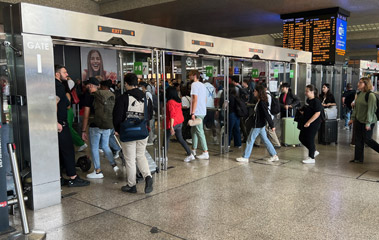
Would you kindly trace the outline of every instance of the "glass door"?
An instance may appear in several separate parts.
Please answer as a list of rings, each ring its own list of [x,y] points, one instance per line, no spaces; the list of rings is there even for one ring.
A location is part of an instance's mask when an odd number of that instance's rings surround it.
[[[166,87],[170,86],[177,88],[178,94],[182,100],[182,109],[184,118],[184,122],[182,131],[183,137],[191,147],[194,147],[192,141],[191,130],[187,123],[190,118],[191,96],[191,82],[189,78],[190,71],[197,70],[200,74],[200,80],[204,83],[206,88],[207,100],[206,104],[207,112],[203,122],[208,150],[211,154],[228,152],[227,144],[224,144],[227,134],[227,128],[225,128],[227,107],[223,103],[228,101],[228,92],[223,90],[227,89],[227,71],[225,59],[220,57],[205,55],[200,55],[177,52],[166,51],[163,60],[165,67],[162,73]],[[201,150],[200,144],[196,147]]]

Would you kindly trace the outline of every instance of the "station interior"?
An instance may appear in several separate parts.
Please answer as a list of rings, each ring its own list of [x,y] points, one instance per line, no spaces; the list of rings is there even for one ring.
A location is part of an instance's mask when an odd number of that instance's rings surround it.
[[[242,0],[238,1],[190,0],[79,0],[29,1],[0,0],[0,80],[1,84],[0,167],[0,239],[253,239],[379,239],[379,157],[378,150],[379,134],[376,99],[379,104],[379,0],[316,0],[311,2],[290,0]],[[93,119],[93,110],[87,105],[87,96],[93,98],[92,86],[109,86],[116,105],[130,92],[129,76],[136,76],[139,88],[150,93],[153,114],[148,122],[149,137],[144,137],[144,150],[152,180],[152,192],[147,190],[148,181],[142,170],[137,173],[136,193],[125,192],[130,174],[130,151],[139,151],[138,143],[130,150],[120,134],[107,128],[109,138],[121,148],[115,149],[109,140],[113,164],[106,156],[101,142],[95,148],[91,145],[93,129],[103,130],[85,121],[87,112]],[[68,79],[59,79],[61,69],[66,69],[73,85],[67,84],[71,98],[70,109],[72,125],[69,148],[75,152],[73,162],[77,178],[83,180],[81,187],[71,186],[73,181],[63,160],[61,131],[68,130],[67,121],[60,122],[58,85]],[[331,106],[323,105],[320,114],[312,121],[319,122],[316,134],[304,137],[314,139],[316,151],[312,153],[299,137],[307,126],[297,120],[294,111],[302,113],[310,104],[310,84],[320,93],[326,85],[335,102]],[[266,119],[262,130],[276,133],[278,144],[271,137],[269,146],[264,139],[250,143],[255,128],[248,124],[252,118],[256,127],[261,98],[258,92],[265,85],[273,107],[276,98],[281,110],[271,115],[274,129]],[[179,98],[182,129],[180,134],[191,150],[190,156],[183,146],[180,139],[168,130],[172,108],[168,104],[168,91],[175,87]],[[198,99],[190,88],[196,73],[213,102],[192,104]],[[292,95],[299,99],[295,109],[284,114],[283,90],[290,85]],[[205,104],[208,117],[199,122],[201,127],[188,121],[199,117],[191,110]],[[96,172],[93,150],[98,148],[102,172]],[[203,132],[207,148],[203,150],[202,140],[195,146],[197,129]],[[247,112],[243,117],[238,115],[237,98],[246,106]],[[350,85],[355,90],[348,108],[345,103]],[[358,109],[365,105],[365,122],[359,122]],[[360,102],[359,91],[373,91]],[[246,101],[241,101],[244,87],[248,95]],[[232,126],[238,119],[238,135]],[[356,146],[365,147],[360,157]],[[325,100],[315,94],[317,101],[324,104]],[[362,84],[373,87],[369,90],[361,88]],[[288,131],[288,120],[295,126]],[[251,146],[251,155],[244,156]],[[202,153],[210,157],[202,160]],[[137,158],[137,167],[142,168]]]

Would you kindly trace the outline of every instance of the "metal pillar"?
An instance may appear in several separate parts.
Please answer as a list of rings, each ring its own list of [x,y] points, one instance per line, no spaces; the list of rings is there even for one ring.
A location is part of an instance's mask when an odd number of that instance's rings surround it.
[[[155,54],[156,64],[156,80],[157,96],[158,102],[157,119],[158,147],[158,167],[160,170],[162,166],[161,165],[162,156],[163,152],[161,151],[162,147],[161,138],[161,129],[160,118],[161,114],[160,107],[160,93],[159,89],[160,85],[160,79],[159,60],[159,53],[161,53],[157,50],[154,50]]]

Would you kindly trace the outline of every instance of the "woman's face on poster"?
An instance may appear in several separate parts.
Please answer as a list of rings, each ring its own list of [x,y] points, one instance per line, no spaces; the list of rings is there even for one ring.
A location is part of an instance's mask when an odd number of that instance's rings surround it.
[[[101,59],[99,54],[98,52],[94,52],[91,54],[90,61],[91,67],[93,71],[99,71],[102,63],[101,64]]]

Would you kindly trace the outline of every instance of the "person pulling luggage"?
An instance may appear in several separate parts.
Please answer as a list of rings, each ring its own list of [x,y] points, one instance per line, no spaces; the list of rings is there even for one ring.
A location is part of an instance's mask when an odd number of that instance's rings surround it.
[[[146,95],[142,90],[138,89],[138,77],[133,73],[129,73],[125,75],[124,79],[126,90],[124,94],[119,97],[116,101],[113,113],[113,122],[115,130],[120,136],[123,154],[126,162],[127,184],[120,189],[124,192],[133,193],[137,193],[136,180],[136,163],[145,181],[145,193],[149,193],[153,191],[153,180],[145,154],[148,138],[147,121],[153,113],[151,108],[150,112],[147,111],[147,100]]]

